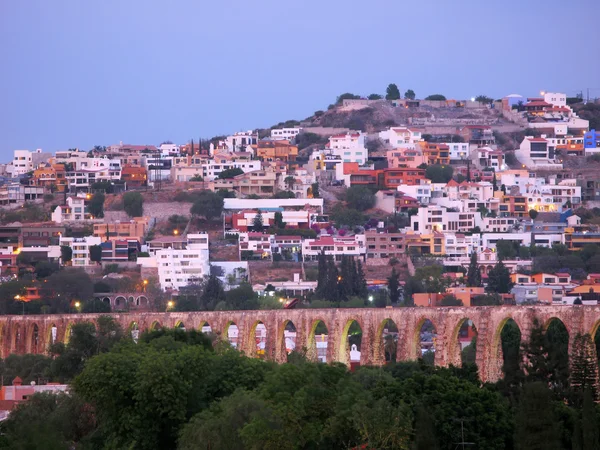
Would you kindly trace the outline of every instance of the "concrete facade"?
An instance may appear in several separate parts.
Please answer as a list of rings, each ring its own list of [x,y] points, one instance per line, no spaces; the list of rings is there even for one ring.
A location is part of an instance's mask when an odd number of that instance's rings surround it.
[[[500,378],[502,365],[501,332],[508,319],[514,320],[519,327],[524,341],[528,340],[535,317],[546,327],[554,319],[561,320],[569,333],[570,346],[578,333],[589,333],[594,336],[600,324],[600,306],[503,306],[499,307],[459,307],[372,309],[317,309],[160,313],[143,313],[111,314],[126,331],[136,334],[140,331],[162,327],[183,327],[201,330],[203,326],[210,325],[212,331],[222,339],[227,339],[230,324],[238,327],[237,348],[249,356],[256,356],[255,338],[257,325],[262,322],[266,329],[265,357],[276,362],[286,362],[284,330],[290,320],[297,329],[296,348],[306,348],[309,358],[316,360],[315,333],[319,322],[323,322],[328,331],[327,362],[341,362],[349,365],[350,351],[347,338],[350,326],[355,320],[362,328],[361,365],[381,365],[385,363],[383,332],[387,320],[393,320],[399,331],[397,357],[398,361],[415,360],[420,356],[419,339],[421,327],[427,319],[434,325],[437,335],[435,346],[435,364],[439,366],[461,365],[458,333],[465,320],[471,320],[478,332],[476,360],[482,382],[494,382]],[[8,354],[45,353],[52,342],[68,342],[72,325],[79,322],[97,320],[99,314],[71,314],[67,315],[0,316],[0,357],[5,358]]]

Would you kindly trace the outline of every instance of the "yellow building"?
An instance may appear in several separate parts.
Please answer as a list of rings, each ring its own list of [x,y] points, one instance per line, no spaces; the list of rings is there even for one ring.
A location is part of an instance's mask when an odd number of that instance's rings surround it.
[[[113,241],[127,239],[134,239],[141,241],[147,230],[149,221],[149,217],[136,217],[127,222],[115,223],[106,223],[94,224],[94,236],[102,238],[103,241]]]
[[[63,192],[67,186],[66,174],[64,164],[54,164],[50,165],[47,165],[34,170],[33,177],[33,181],[36,186],[45,187],[52,190],[53,189],[58,192]]]

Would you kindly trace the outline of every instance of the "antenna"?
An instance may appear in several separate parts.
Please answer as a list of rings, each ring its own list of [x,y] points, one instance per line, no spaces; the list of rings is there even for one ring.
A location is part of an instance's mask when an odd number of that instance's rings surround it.
[[[457,443],[456,444],[455,450],[459,448],[460,445],[462,450],[466,449],[465,448],[465,446],[471,446],[476,444],[472,442],[465,442],[464,435],[464,423],[465,419],[453,419],[456,421],[460,421],[461,423],[461,442]]]

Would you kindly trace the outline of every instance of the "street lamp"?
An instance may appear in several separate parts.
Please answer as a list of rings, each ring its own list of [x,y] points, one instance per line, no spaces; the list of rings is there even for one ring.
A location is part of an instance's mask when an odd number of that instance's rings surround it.
[[[173,232],[173,233],[176,237],[179,233],[179,232],[176,228]]]
[[[143,291],[146,292],[146,288],[148,284],[148,280],[146,279],[144,279],[143,282]]]
[[[17,301],[21,301],[22,305],[22,315],[24,315],[24,311],[25,299],[23,298],[18,294],[13,298]]]
[[[369,301],[372,302],[374,298],[373,295],[370,295],[368,298]]]
[[[175,303],[173,302],[175,301],[169,300],[167,303],[167,310],[171,309],[173,308]]]

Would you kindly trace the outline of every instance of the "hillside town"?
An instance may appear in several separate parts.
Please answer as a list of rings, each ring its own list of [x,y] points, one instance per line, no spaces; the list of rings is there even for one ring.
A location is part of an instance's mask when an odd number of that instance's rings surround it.
[[[541,303],[558,305],[597,304],[600,297],[600,207],[600,180],[594,167],[600,160],[600,134],[569,105],[582,102],[560,93],[544,92],[532,99],[513,94],[496,101],[484,96],[460,101],[431,96],[420,101],[408,92],[403,99],[367,99],[345,93],[327,112],[318,111],[311,121],[300,122],[176,144],[168,141],[157,145],[117,143],[85,150],[74,148],[50,154],[41,150],[14,150],[13,160],[1,165],[0,275],[4,281],[22,280],[24,291],[15,299],[26,303],[51,296],[38,273],[64,267],[84,270],[95,283],[93,297],[116,311],[175,309],[188,292],[212,279],[226,291],[248,284],[265,301],[279,301],[283,307],[293,307],[319,300],[334,306],[440,306]],[[407,123],[375,128],[372,123],[360,128],[316,126],[315,122],[330,114],[389,108],[403,113]],[[344,286],[348,261],[360,265],[358,275],[365,289]],[[507,136],[517,137],[514,148],[506,147]]]

